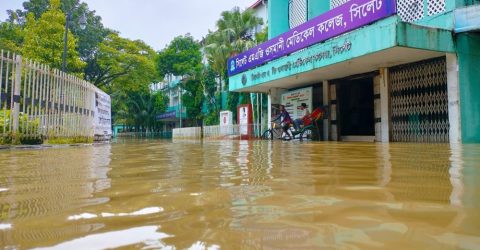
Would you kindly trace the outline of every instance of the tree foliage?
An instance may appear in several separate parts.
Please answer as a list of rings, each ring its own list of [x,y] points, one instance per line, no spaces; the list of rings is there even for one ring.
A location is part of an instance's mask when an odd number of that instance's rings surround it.
[[[22,28],[17,25],[13,23],[7,22],[2,22],[4,23],[0,23],[0,48],[3,49],[13,52],[17,52],[17,53],[21,52],[21,50],[25,34]]]
[[[150,83],[159,79],[155,66],[155,59],[156,53],[152,48],[140,40],[133,41],[125,38],[120,37],[118,33],[112,32],[99,46],[94,58],[95,63],[88,64],[88,69],[91,73],[87,76],[87,80],[100,87],[113,90],[118,89],[126,90],[130,91],[135,90],[146,90]]]
[[[264,42],[262,41],[257,41],[252,31],[259,25],[263,24],[263,20],[255,16],[253,10],[249,9],[242,11],[237,7],[229,11],[225,11],[221,13],[221,18],[216,22],[217,30],[208,34],[206,38],[206,43],[205,50],[209,64],[211,65],[213,70],[217,73],[218,77],[225,82],[225,86],[228,87],[227,62],[228,58],[245,51],[253,47],[259,42]],[[245,95],[234,92],[229,92],[227,100],[228,109],[232,110],[235,117],[236,113],[236,108],[240,100],[244,102],[248,100]],[[258,39],[265,39],[262,35],[258,35]]]
[[[108,35],[110,31],[104,27],[100,16],[96,16],[95,11],[90,11],[86,3],[81,3],[80,0],[62,0],[60,6],[61,11],[66,15],[70,13],[71,15],[71,19],[69,23],[70,29],[78,39],[77,48],[81,58],[86,61],[87,59],[92,57],[98,44]],[[9,16],[6,22],[17,24],[23,28],[26,24],[28,15],[32,14],[37,21],[45,12],[51,8],[50,0],[30,0],[23,3],[23,10],[20,9],[7,11]],[[81,29],[80,24],[80,17],[85,15],[87,19],[87,24],[85,29]]]
[[[228,58],[234,55],[242,52],[253,47],[257,44],[255,38],[252,34],[252,30],[263,23],[262,19],[255,16],[253,10],[249,9],[242,11],[237,7],[229,11],[225,11],[221,13],[221,18],[216,22],[217,30],[208,34],[206,38],[206,43],[205,50],[207,57],[209,63],[212,67],[222,79],[226,79],[227,65]]]
[[[50,0],[50,7],[46,12],[42,14],[38,20],[36,20],[32,12],[27,17],[25,28],[25,38],[22,51],[24,56],[39,62],[47,64],[54,68],[61,68],[64,42],[65,24],[66,19],[65,16],[60,9],[60,0]],[[69,37],[67,43],[67,63],[69,72],[78,73],[82,73],[85,63],[80,60],[76,47],[76,39],[69,30]]]
[[[164,76],[168,74],[179,76],[183,76],[187,74],[191,74],[200,70],[201,68],[201,64],[202,56],[199,43],[195,41],[193,37],[188,34],[187,35],[175,37],[165,49],[159,52],[157,62],[157,67],[160,74]]]
[[[159,124],[156,120],[157,115],[165,112],[168,102],[168,98],[161,92],[157,92],[153,93],[149,91],[131,91],[127,92],[123,92],[114,96],[112,105],[114,110],[113,115],[117,124],[124,124],[136,127],[136,131],[140,131],[149,132],[158,129]]]
[[[28,0],[23,3],[23,10],[8,10],[9,16],[5,22],[0,23],[0,48],[20,52],[27,58],[44,63],[56,68],[61,68],[63,51],[63,40],[65,28],[66,16],[69,16],[67,63],[68,73],[83,74],[84,78],[101,88],[112,96],[112,113],[116,117],[123,117],[132,124],[143,126],[151,126],[155,116],[154,112],[164,112],[165,105],[153,100],[157,98],[163,99],[156,94],[150,94],[149,84],[159,79],[155,63],[156,52],[149,46],[142,41],[122,38],[117,32],[108,29],[103,26],[101,18],[94,11],[90,11],[87,4],[77,0]],[[87,24],[85,29],[81,29],[79,19],[84,15],[86,16]],[[145,122],[140,121],[145,118]]]

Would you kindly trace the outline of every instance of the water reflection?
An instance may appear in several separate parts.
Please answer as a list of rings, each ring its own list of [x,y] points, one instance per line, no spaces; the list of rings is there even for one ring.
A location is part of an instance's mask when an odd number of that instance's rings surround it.
[[[426,248],[439,249],[474,248],[480,244],[480,217],[478,213],[480,206],[480,146],[399,144],[279,142],[253,141],[179,141],[126,140],[110,145],[42,150],[0,151],[0,248],[25,248],[98,249],[123,247],[153,249],[157,248],[174,249],[314,249],[325,248],[354,249],[377,248],[409,249]]]

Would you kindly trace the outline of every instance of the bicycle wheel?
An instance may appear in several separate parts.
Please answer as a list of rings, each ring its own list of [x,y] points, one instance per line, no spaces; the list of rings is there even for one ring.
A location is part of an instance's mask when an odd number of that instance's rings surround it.
[[[307,128],[305,129],[304,129],[300,135],[300,140],[305,140],[303,139],[311,140],[312,138],[312,134],[313,132],[311,128]]]
[[[263,133],[262,137],[263,139],[268,140],[272,140],[273,138],[273,132],[271,130],[267,130]]]

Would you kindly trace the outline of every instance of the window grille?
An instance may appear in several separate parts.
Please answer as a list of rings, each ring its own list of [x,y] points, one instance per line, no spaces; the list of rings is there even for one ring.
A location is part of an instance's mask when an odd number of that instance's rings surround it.
[[[392,140],[396,142],[449,142],[449,134],[448,103],[446,61],[445,57],[395,67],[390,70],[391,96],[392,126]]]
[[[445,0],[429,0],[427,1],[428,5],[428,15],[430,16],[438,14],[445,12],[446,5]]]
[[[424,16],[424,4],[423,0],[398,0],[397,3],[397,10],[398,14],[401,18],[402,21],[409,22],[413,22],[422,19]]]
[[[306,22],[308,14],[307,13],[307,0],[289,0],[289,22],[290,28],[294,28]]]
[[[351,0],[330,0],[330,9],[333,9],[346,3],[350,1]]]

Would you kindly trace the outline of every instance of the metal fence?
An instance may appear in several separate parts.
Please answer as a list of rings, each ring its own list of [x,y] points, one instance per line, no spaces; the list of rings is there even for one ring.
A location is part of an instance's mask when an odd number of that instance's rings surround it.
[[[231,139],[254,138],[259,138],[260,136],[261,125],[257,124],[239,125],[229,125],[223,126],[219,125],[213,126],[203,126],[203,139]],[[187,128],[177,128],[173,130],[172,139],[202,139],[202,131],[201,127],[189,127]]]
[[[19,55],[1,49],[0,56],[0,133],[4,144],[7,138],[15,137],[20,138],[36,138],[49,139],[54,138],[93,137],[93,125],[95,102],[95,93],[96,87],[88,82],[74,76],[62,72],[56,69],[52,69],[45,65],[23,58]]]

